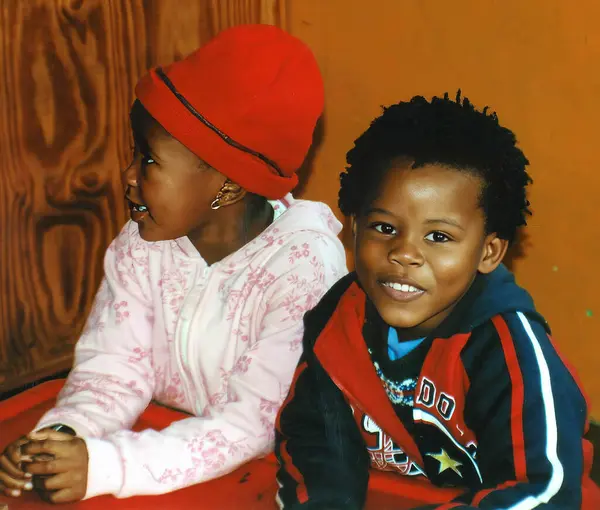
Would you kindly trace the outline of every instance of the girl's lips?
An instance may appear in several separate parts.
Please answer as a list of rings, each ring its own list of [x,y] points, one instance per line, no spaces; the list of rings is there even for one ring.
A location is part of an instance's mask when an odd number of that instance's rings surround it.
[[[149,215],[148,207],[142,204],[139,204],[126,197],[129,206],[130,214],[132,220],[138,223],[142,221]]]
[[[140,211],[133,207],[131,207],[130,210],[130,214],[131,218],[134,222],[139,223],[143,221],[149,214],[148,210],[144,211]]]

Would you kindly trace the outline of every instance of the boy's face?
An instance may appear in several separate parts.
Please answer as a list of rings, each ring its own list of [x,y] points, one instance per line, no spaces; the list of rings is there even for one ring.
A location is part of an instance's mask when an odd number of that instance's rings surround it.
[[[158,241],[178,238],[188,235],[201,228],[211,216],[210,204],[214,199],[227,178],[202,161],[171,135],[154,119],[150,119],[146,124],[142,140],[136,140],[137,149],[135,159],[123,176],[127,197],[129,201],[131,218],[138,223],[140,235],[145,241]],[[134,204],[143,205],[142,210],[136,208]]]
[[[424,337],[441,323],[469,288],[478,272],[489,273],[498,266],[507,248],[507,242],[497,238],[495,234],[485,235],[485,216],[480,204],[482,182],[478,176],[439,165],[429,165],[412,170],[412,162],[405,161],[394,162],[381,183],[379,193],[364,213],[354,221],[355,244],[354,249],[356,271],[360,282],[386,323],[405,330],[404,339]]]

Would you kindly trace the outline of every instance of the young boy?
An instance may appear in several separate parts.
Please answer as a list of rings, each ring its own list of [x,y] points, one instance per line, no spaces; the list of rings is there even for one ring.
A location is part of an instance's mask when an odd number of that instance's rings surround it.
[[[278,500],[282,508],[358,509],[364,506],[370,467],[424,480],[434,487],[459,487],[464,492],[442,508],[531,509],[597,508],[598,489],[588,477],[592,447],[582,438],[587,428],[587,404],[575,378],[556,352],[546,322],[536,310],[529,294],[517,285],[501,261],[529,212],[525,187],[532,181],[526,171],[527,162],[511,131],[501,126],[495,114],[477,111],[459,92],[456,99],[415,97],[385,109],[347,154],[348,170],[341,175],[340,209],[353,220],[355,271],[338,282],[305,318],[304,350],[291,389],[277,420],[276,450],[280,464]]]

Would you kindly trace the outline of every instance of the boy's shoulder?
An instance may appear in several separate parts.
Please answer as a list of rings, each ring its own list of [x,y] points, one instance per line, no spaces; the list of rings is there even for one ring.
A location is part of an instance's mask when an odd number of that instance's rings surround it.
[[[532,297],[525,289],[517,284],[513,275],[505,266],[501,265],[488,275],[478,275],[471,289],[461,300],[458,306],[461,308],[459,329],[465,332],[489,329],[489,325],[494,323],[499,317],[518,317],[518,314],[522,314],[531,320],[540,323],[549,330],[546,321],[536,308]]]
[[[514,371],[515,367],[519,367],[519,371],[526,370],[535,362],[536,345],[547,354],[553,357],[557,354],[556,350],[549,336],[550,332],[547,322],[542,315],[535,311],[506,310],[497,313],[481,323],[471,330],[466,341],[458,353],[458,360],[464,368],[466,374],[472,382],[477,379],[487,380],[492,385],[499,381],[498,375]],[[491,373],[497,376],[489,377]]]
[[[508,351],[518,352],[531,343],[531,335],[534,331],[537,336],[542,337],[541,343],[545,343],[550,331],[547,321],[537,310],[530,294],[523,288],[517,284],[513,275],[505,266],[501,265],[492,273],[485,275],[478,275],[472,287],[456,306],[447,323],[442,325],[442,329],[436,337],[449,338],[456,336],[463,338],[458,353],[468,373],[471,367],[478,372],[483,360],[489,361],[495,357],[504,358]],[[449,342],[448,349],[454,349]]]
[[[312,347],[322,331],[336,311],[339,303],[342,297],[351,285],[357,281],[356,274],[353,272],[347,274],[337,281],[323,296],[315,307],[304,315],[305,335],[305,347]]]

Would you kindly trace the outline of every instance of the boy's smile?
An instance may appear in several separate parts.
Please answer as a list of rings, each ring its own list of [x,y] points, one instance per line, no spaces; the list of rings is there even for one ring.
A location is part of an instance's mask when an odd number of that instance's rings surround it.
[[[377,196],[366,210],[354,219],[356,271],[360,282],[386,323],[403,330],[404,339],[418,338],[426,335],[439,325],[469,288],[478,272],[490,272],[499,264],[506,248],[506,242],[497,238],[495,234],[486,235],[484,214],[481,204],[482,180],[474,174],[439,165],[428,165],[414,169],[411,162],[404,160],[393,162],[384,178]]]
[[[405,302],[412,301],[422,296],[425,291],[417,283],[405,278],[397,278],[391,275],[390,277],[380,282],[384,292],[386,292],[392,299]]]

